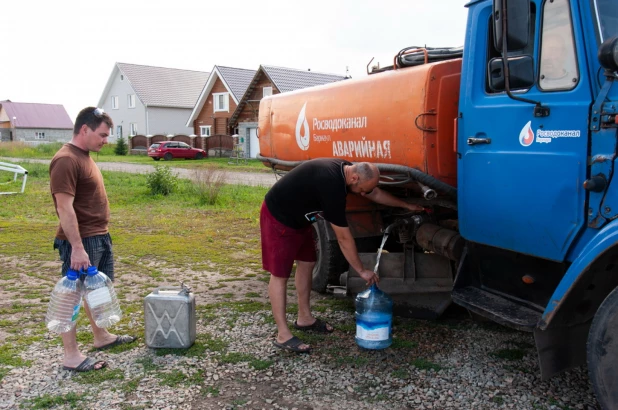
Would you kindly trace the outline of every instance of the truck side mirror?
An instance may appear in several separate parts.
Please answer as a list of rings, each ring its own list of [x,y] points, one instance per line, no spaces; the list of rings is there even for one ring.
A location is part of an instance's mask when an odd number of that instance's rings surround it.
[[[598,54],[598,58],[601,65],[604,68],[611,71],[618,71],[618,36],[610,38],[604,41],[599,49]]]
[[[527,45],[529,40],[530,8],[529,0],[493,0],[494,42],[495,51],[502,53],[503,45],[503,25],[507,23],[507,52],[516,51],[524,49]],[[504,3],[506,6],[506,11],[503,7]]]
[[[527,55],[508,58],[509,78],[509,86],[511,90],[524,89],[530,88],[534,83],[534,66],[532,57]],[[497,92],[505,90],[505,78],[504,67],[502,58],[495,58],[490,60],[488,69],[489,75],[489,86],[491,90]]]

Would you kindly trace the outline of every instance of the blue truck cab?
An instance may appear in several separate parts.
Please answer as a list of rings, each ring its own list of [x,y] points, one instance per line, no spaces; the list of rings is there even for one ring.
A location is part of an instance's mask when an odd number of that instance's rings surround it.
[[[618,181],[614,181],[618,133],[618,2],[610,0],[480,0],[468,2],[468,23],[463,56],[457,129],[458,210],[459,232],[467,242],[456,273],[452,296],[454,302],[504,325],[534,333],[543,378],[547,378],[558,372],[587,362],[592,383],[602,408],[618,409]]]

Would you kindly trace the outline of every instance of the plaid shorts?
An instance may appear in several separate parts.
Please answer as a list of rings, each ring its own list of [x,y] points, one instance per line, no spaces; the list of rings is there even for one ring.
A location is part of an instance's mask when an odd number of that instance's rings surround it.
[[[105,273],[112,281],[114,277],[113,256],[111,235],[109,233],[102,235],[97,235],[81,239],[85,250],[89,257],[91,265],[97,267],[98,271]],[[59,251],[60,259],[63,262],[62,267],[62,275],[65,275],[70,267],[72,248],[68,240],[63,240],[55,238],[53,247]]]

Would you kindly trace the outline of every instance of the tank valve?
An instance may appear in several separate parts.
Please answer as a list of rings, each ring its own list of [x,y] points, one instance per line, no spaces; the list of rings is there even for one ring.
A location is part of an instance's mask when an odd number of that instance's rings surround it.
[[[417,183],[421,189],[423,196],[426,200],[431,200],[436,198],[437,196],[437,192],[433,189],[417,181]]]

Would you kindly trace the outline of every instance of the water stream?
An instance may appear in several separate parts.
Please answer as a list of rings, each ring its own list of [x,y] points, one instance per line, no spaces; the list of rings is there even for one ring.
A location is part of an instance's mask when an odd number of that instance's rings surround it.
[[[377,253],[376,264],[374,269],[374,273],[378,274],[378,269],[382,252],[384,246],[387,239],[389,235],[388,233],[385,233],[381,244],[379,248]]]

